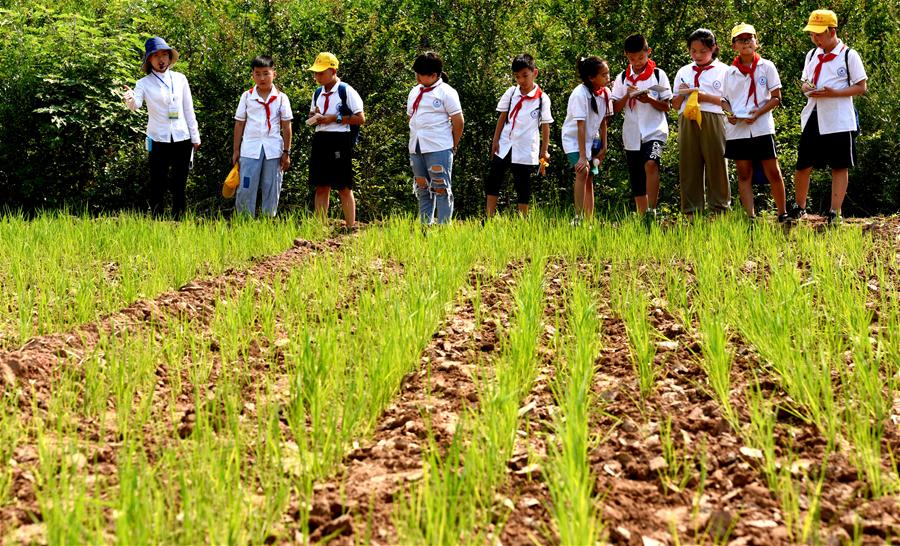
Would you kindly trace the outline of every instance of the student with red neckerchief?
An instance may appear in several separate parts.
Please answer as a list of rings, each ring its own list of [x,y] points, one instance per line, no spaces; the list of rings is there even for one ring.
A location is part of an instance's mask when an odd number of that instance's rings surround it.
[[[790,211],[791,217],[797,219],[806,215],[807,197],[811,172],[814,167],[830,166],[832,174],[831,206],[827,218],[829,225],[840,221],[842,204],[848,186],[849,168],[855,166],[855,136],[859,129],[853,98],[867,92],[867,75],[858,52],[848,47],[836,36],[837,15],[828,10],[815,10],[810,16],[804,32],[808,32],[815,49],[806,54],[802,90],[809,98],[801,114],[802,133],[799,144],[795,180],[796,201]]]
[[[540,164],[541,175],[549,159],[549,124],[553,122],[550,97],[534,81],[538,71],[533,57],[528,54],[520,54],[513,59],[511,67],[517,85],[508,88],[497,105],[499,115],[491,147],[491,167],[485,183],[486,203],[486,215],[489,219],[495,213],[500,190],[506,171],[511,170],[517,195],[517,207],[520,214],[528,213],[531,195],[531,177]]]
[[[609,64],[604,60],[595,56],[578,59],[577,70],[581,83],[571,93],[568,101],[566,118],[562,127],[562,144],[570,165],[575,170],[574,199],[576,216],[573,223],[577,225],[584,218],[592,218],[594,206],[594,193],[593,176],[597,174],[607,151],[607,118],[611,113],[608,84],[610,75]]]
[[[753,178],[754,162],[759,162],[770,184],[773,198],[776,204],[779,222],[785,222],[788,218],[785,209],[785,195],[784,182],[778,163],[774,137],[775,129],[774,119],[771,112],[781,103],[781,81],[776,65],[757,54],[758,44],[756,30],[752,25],[741,23],[731,30],[732,46],[737,55],[726,73],[723,100],[729,114],[726,129],[726,144],[725,157],[736,162],[740,199],[748,217],[755,218],[752,183]]]
[[[625,56],[628,61],[627,68],[615,78],[612,93],[614,112],[624,111],[622,134],[632,193],[638,213],[654,216],[658,201],[661,157],[669,132],[666,114],[671,107],[672,91],[668,76],[650,57],[652,51],[643,35],[635,34],[627,37],[624,44]]]
[[[687,46],[693,62],[681,68],[676,74],[673,88],[676,93],[672,106],[679,109],[678,137],[681,204],[682,212],[689,216],[702,211],[707,206],[714,212],[723,212],[730,207],[731,198],[727,164],[725,157],[725,117],[722,107],[722,89],[724,77],[728,67],[716,59],[720,49],[711,30],[701,28],[694,31],[687,39]],[[694,93],[699,104],[699,118],[695,121],[686,116],[686,109]]]

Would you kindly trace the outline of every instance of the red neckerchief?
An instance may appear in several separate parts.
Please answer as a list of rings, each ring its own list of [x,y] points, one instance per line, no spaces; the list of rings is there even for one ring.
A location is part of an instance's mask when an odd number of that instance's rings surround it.
[[[412,112],[411,116],[414,116],[418,108],[422,98],[424,94],[433,91],[437,86],[437,82],[430,87],[420,86],[419,90],[419,94],[415,100],[412,107]]]
[[[692,67],[695,73],[694,78],[694,87],[699,89],[700,85],[700,77],[703,72],[709,70],[713,68],[713,61],[711,63],[705,66],[701,67],[696,65],[696,64]]]
[[[632,65],[629,65],[626,71],[626,79],[632,86],[636,86],[637,82],[648,80],[654,72],[657,64],[651,58],[647,63],[643,71],[639,74],[634,74]],[[636,97],[628,100],[629,109],[633,109],[637,101]]]
[[[735,67],[744,75],[750,75],[750,84],[748,96],[745,102],[745,105],[749,104],[750,97],[752,97],[757,108],[759,107],[758,100],[756,94],[756,86],[755,71],[757,68],[760,58],[758,54],[754,53],[754,58],[751,66],[747,67],[741,63],[740,55],[736,56],[732,64]]]
[[[818,79],[819,79],[822,68],[825,63],[829,62],[837,57],[837,54],[832,52],[825,54],[820,54],[817,56],[819,61],[815,68],[813,79],[812,81],[813,85],[817,85]],[[843,51],[843,46],[840,50]]]
[[[512,122],[512,125],[510,131],[510,136],[515,127],[516,120],[524,101],[529,100],[539,99],[542,95],[542,91],[537,85],[536,87],[537,89],[533,96],[529,96],[525,94],[522,94],[518,102],[514,107],[510,114],[510,118]]]
[[[266,113],[266,117],[268,132],[271,132],[272,127],[271,124],[271,117],[270,106],[274,101],[277,97],[277,93],[274,87],[270,90],[270,95],[267,101],[265,102],[257,98],[256,101],[264,107]],[[250,89],[250,94],[256,93],[256,86]]]
[[[324,97],[324,103],[323,108],[321,114],[323,115],[327,115],[327,111],[329,106],[330,95],[335,92],[335,88],[333,86],[331,91],[323,91]]]

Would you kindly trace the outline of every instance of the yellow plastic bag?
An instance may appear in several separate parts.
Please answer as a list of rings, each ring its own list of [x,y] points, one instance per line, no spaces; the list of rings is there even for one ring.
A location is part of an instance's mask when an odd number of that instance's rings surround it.
[[[702,116],[699,101],[699,96],[697,91],[695,91],[690,94],[685,106],[684,115],[686,119],[696,121],[698,128],[702,128]]]
[[[232,169],[226,178],[226,179],[222,188],[222,196],[229,199],[234,197],[240,180],[239,167],[239,163],[235,163]]]

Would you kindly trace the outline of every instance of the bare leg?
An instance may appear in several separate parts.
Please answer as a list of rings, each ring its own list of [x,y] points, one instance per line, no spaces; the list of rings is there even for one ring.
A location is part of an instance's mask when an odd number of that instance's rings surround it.
[[[330,186],[317,186],[315,192],[315,212],[319,219],[323,221],[327,219],[330,195]]]
[[[339,196],[341,203],[345,221],[345,225],[352,228],[355,224],[355,208],[356,210],[355,198],[352,189],[348,188],[345,188],[339,191]]]
[[[849,169],[832,169],[832,176],[831,210],[840,213],[843,201],[845,197],[848,185],[849,177]]]
[[[518,211],[522,216],[527,215],[529,208],[529,204],[525,204],[519,203],[517,206]]]
[[[794,181],[795,185],[795,202],[802,208],[806,208],[807,204],[807,198],[810,181],[810,177],[812,170],[812,166],[804,169],[795,171],[795,177]]]
[[[643,196],[635,197],[634,199],[637,211],[640,214],[645,214],[648,207],[648,196]]]
[[[486,216],[490,218],[495,214],[498,200],[498,196],[487,195],[486,202]]]
[[[741,203],[747,214],[751,218],[755,216],[755,210],[754,206],[752,185],[753,169],[753,162],[750,160],[736,160],[735,162],[738,179],[738,186]]]
[[[780,215],[786,212],[786,195],[783,177],[777,159],[762,160],[764,172],[770,184],[773,198],[775,202],[778,214]]]
[[[592,175],[587,175],[585,178],[583,194],[583,205],[585,216],[585,218],[590,218],[593,216],[594,208],[594,188]]]

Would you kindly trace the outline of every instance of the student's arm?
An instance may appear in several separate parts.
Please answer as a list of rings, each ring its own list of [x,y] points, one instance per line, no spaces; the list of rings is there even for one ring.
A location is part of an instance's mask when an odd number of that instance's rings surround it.
[[[608,148],[607,140],[608,134],[608,124],[607,122],[608,118],[604,117],[600,127],[600,136],[602,147],[595,157],[597,159],[602,163],[605,158],[606,153]]]
[[[618,99],[613,101],[613,109],[614,113],[618,113],[622,111],[625,105],[629,99],[628,93],[627,93]],[[629,93],[633,91],[630,85],[628,91]]]
[[[459,144],[463,131],[465,121],[462,112],[459,112],[449,117],[450,119],[452,128],[453,146],[454,155],[458,149]]]
[[[838,89],[827,87],[811,92],[809,96],[816,98],[827,98],[850,97],[859,96],[865,94],[867,91],[867,80],[863,80],[847,88]]]
[[[349,125],[358,125],[360,126],[365,124],[366,120],[364,112],[360,111],[361,112],[355,113],[350,116],[342,118],[344,124]]]
[[[655,109],[663,112],[667,112],[670,107],[670,102],[667,100],[660,100],[650,96],[649,94],[644,94],[637,97],[637,100],[642,103],[651,105]]]
[[[748,124],[752,124],[760,117],[769,112],[781,104],[781,88],[770,90],[771,96],[768,101],[756,110],[749,119],[744,121]]]
[[[586,133],[585,120],[576,120],[577,126],[577,134],[579,159],[574,168],[575,168],[576,172],[580,172],[584,170],[588,167],[588,160],[585,154],[586,140]]]
[[[698,94],[698,101],[707,103],[711,104],[720,105],[723,97],[719,95],[707,93],[700,91]]]
[[[199,131],[193,104],[192,96],[189,84],[186,78],[182,76],[181,78],[184,84],[183,99],[183,103],[182,107],[190,134],[190,139],[195,150],[199,149],[201,142]],[[173,85],[174,83],[174,74],[173,76]]]
[[[499,115],[494,134],[491,147],[491,156],[498,154],[499,150],[499,141],[502,130],[506,122],[507,116],[507,112],[503,111]]]
[[[235,123],[233,141],[233,147],[232,164],[238,163],[240,156],[241,145],[246,122],[246,121],[235,120]]]
[[[672,103],[672,107],[675,109],[680,109],[682,103],[686,100],[687,96],[679,93],[677,93],[673,96]]]
[[[550,132],[550,127],[549,123],[543,123],[541,126],[541,137],[540,154],[540,158],[544,159],[549,161],[550,158],[548,148],[549,148]]]
[[[292,120],[281,120],[281,128],[283,140],[283,150],[289,152],[291,148],[292,138]],[[282,153],[280,165],[282,172],[287,171],[290,167],[291,162],[289,153]]]

